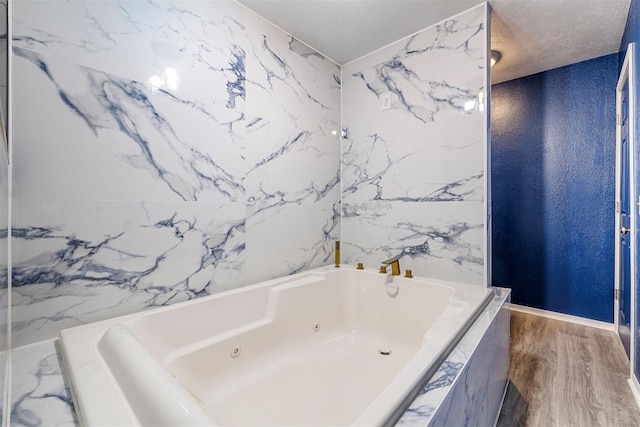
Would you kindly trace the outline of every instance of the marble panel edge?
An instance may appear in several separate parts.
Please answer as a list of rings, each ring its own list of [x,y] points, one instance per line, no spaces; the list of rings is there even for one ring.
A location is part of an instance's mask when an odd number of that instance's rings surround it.
[[[472,344],[469,348],[468,355],[465,355],[462,362],[458,362],[460,365],[451,383],[447,384],[443,387],[436,387],[418,395],[407,408],[398,422],[402,423],[402,419],[411,412],[419,414],[420,422],[427,426],[444,402],[445,402],[449,392],[453,390],[463,376],[466,368],[494,321],[502,309],[509,306],[510,300],[511,290],[506,288],[489,287],[494,290],[494,298],[489,303],[467,332],[445,359],[438,370],[444,367],[456,357],[455,353],[465,344]],[[439,379],[436,372],[423,386],[422,391]],[[428,405],[433,410],[427,415],[420,416],[419,412],[420,408]],[[429,392],[438,390],[439,394],[435,396],[431,396]],[[412,421],[407,421],[408,425],[411,425]]]

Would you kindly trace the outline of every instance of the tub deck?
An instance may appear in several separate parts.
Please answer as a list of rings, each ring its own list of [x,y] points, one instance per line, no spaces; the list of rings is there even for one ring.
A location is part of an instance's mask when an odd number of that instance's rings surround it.
[[[87,425],[380,425],[398,415],[461,337],[491,298],[491,291],[487,288],[416,278],[392,278],[399,291],[395,297],[386,292],[385,277],[374,271],[357,271],[349,266],[339,269],[323,268],[184,303],[67,330],[61,333],[64,359],[71,377],[71,388],[81,421]]]

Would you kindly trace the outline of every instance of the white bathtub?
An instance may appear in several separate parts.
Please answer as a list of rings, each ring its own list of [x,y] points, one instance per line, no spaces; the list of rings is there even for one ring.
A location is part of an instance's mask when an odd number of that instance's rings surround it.
[[[416,278],[393,277],[393,284],[398,286],[397,296],[390,297],[385,286],[385,276],[373,271],[344,266],[339,269],[326,267],[183,303],[61,331],[62,352],[80,422],[86,426],[177,425],[380,425],[394,422],[491,298],[491,292],[488,288]]]

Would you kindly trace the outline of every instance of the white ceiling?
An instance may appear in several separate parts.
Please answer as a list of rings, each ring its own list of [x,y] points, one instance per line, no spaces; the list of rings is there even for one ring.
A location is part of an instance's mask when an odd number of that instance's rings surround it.
[[[491,25],[492,49],[502,51],[502,59],[492,70],[492,82],[497,83],[617,52],[625,26],[630,0],[489,0],[494,10]],[[339,64],[346,63],[476,5],[483,0],[237,0]]]
[[[492,69],[492,82],[498,83],[613,53],[618,52],[631,0],[492,0],[493,12],[491,26],[491,35],[492,49],[502,51],[502,60]]]

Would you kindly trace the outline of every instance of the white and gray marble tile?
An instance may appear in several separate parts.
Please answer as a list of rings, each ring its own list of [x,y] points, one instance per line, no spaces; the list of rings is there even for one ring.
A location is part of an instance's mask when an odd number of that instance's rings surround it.
[[[249,24],[250,49],[247,53],[246,109],[247,121],[247,199],[251,202],[272,204],[277,203],[336,203],[340,197],[340,159],[341,151],[339,135],[340,119],[340,67],[294,38],[273,27],[262,25],[256,16]]]
[[[338,137],[331,135],[332,130],[337,133],[338,126],[329,125],[326,121],[319,121],[316,129],[307,130],[295,127],[285,127],[277,122],[269,122],[265,119],[257,119],[248,123],[247,132],[247,155],[248,171],[245,182],[248,202],[271,205],[280,204],[303,204],[334,203],[340,200],[340,143]]]
[[[15,46],[54,56],[73,63],[146,84],[151,87],[168,91],[178,97],[206,106],[223,104],[230,108],[242,110],[244,101],[244,61],[247,48],[246,21],[256,17],[237,3],[229,0],[203,1],[130,0],[112,1],[72,1],[26,0],[15,2],[13,10],[13,38]]]
[[[377,268],[382,260],[393,257],[399,257],[402,269],[412,269],[415,274],[426,277],[477,284],[481,284],[483,269],[483,253],[482,248],[484,232],[482,218],[483,204],[479,202],[461,202],[413,203],[373,201],[354,205],[350,204],[343,204],[342,228],[343,251],[345,262],[352,264],[362,262],[369,267]]]
[[[377,263],[386,257],[399,256],[420,275],[477,284],[484,284],[485,182],[486,154],[485,127],[486,113],[484,92],[487,5],[481,5],[344,66],[342,71],[343,103],[343,127],[347,135],[342,144],[342,169],[343,237],[346,258],[352,262],[361,261]],[[388,109],[381,108],[386,97],[391,101]]]
[[[247,83],[247,166],[246,189],[248,202],[270,203],[333,203],[340,199],[340,141],[339,137],[340,95],[339,85],[333,81],[333,76],[340,73],[338,67],[330,61],[313,56],[306,58],[295,52],[276,50],[276,43],[267,45],[270,39],[265,39],[265,48],[273,58],[257,60],[247,62],[251,75],[269,79],[265,81],[252,81]],[[289,38],[284,46],[288,46],[296,40]],[[295,73],[289,64],[295,64],[299,73]]]
[[[487,331],[472,356],[465,365],[460,375],[455,381],[451,390],[444,401],[437,409],[429,426],[470,425],[495,425],[499,415],[508,382],[509,360],[509,334],[510,316],[508,307],[503,307],[497,314],[493,323]]]
[[[61,329],[231,289],[245,284],[245,204],[133,202],[70,202],[14,200],[12,307],[14,345],[20,345],[56,336]]]
[[[334,242],[340,238],[340,204],[317,203],[318,204],[256,204],[248,206],[246,265],[247,282],[252,283],[292,274],[332,263],[334,259]]]
[[[247,93],[246,112],[248,116],[255,116],[270,120],[284,116],[290,119],[291,123],[303,128],[314,128],[317,124],[317,117],[308,112],[325,115],[334,113],[333,119],[338,125],[340,106],[340,67],[329,59],[305,45],[290,35],[271,25],[264,25],[264,21],[255,14],[252,19],[247,19],[247,32],[249,40],[249,49],[246,57],[247,79]],[[299,112],[303,106],[305,114]]]
[[[34,2],[21,4],[15,14],[16,30],[40,35],[17,36],[16,61],[16,139],[20,141],[15,159],[51,178],[44,185],[28,176],[16,176],[16,198],[39,198],[237,201],[244,199],[246,174],[251,185],[249,201],[285,193],[292,202],[338,201],[340,91],[338,66],[234,2],[110,2],[106,5],[89,2]],[[145,66],[157,60],[145,55],[162,44],[163,37],[182,47],[185,70],[180,73],[180,88],[150,84]],[[244,121],[245,90],[251,93],[246,110],[252,118]],[[242,138],[245,129],[251,131],[248,148]],[[67,26],[69,16],[78,18],[79,26]],[[92,180],[73,180],[76,175],[94,175]],[[43,9],[52,12],[47,20],[41,20]],[[41,140],[50,140],[43,154]],[[193,90],[185,90],[183,85],[193,85]],[[26,175],[27,167],[16,167]],[[26,125],[36,120],[41,126]],[[133,25],[136,31],[123,31]],[[186,28],[184,36],[176,30]]]
[[[12,350],[12,369],[10,426],[15,427],[52,426],[61,426],[73,427],[78,425],[70,391],[63,373],[62,363],[55,339],[40,342]]]
[[[361,129],[347,121],[349,138],[343,142],[342,164],[343,198],[344,203],[361,203],[371,201],[412,203],[431,202],[484,201],[483,138],[477,131],[482,128],[482,119],[479,115],[463,116],[451,111],[441,114],[442,118],[426,129],[421,126],[402,125],[402,121],[408,115],[401,113],[394,117],[360,123],[367,129]],[[460,135],[445,135],[458,127]],[[374,109],[380,108],[376,103],[364,103]],[[345,102],[345,116],[349,107]]]
[[[509,312],[510,290],[501,288],[494,288],[494,298],[441,365],[437,371],[428,381],[397,423],[398,426],[419,426],[472,425],[484,426],[494,425],[499,413],[508,380],[509,358],[509,340],[510,316]]]
[[[14,117],[15,278],[14,313],[17,343],[22,344],[55,336],[61,328],[244,285],[250,281],[294,272],[326,263],[332,252],[332,241],[339,237],[340,161],[340,86],[338,66],[233,1],[162,1],[97,2],[25,1],[15,6],[14,23],[16,37]],[[166,234],[174,220],[193,225],[188,238]],[[229,246],[210,248],[220,235],[229,237]],[[278,257],[263,257],[277,247]],[[285,234],[295,223],[295,236]],[[176,81],[169,80],[168,69],[175,73]],[[168,221],[167,230],[157,222]]]
[[[484,87],[484,57],[485,7],[481,6],[459,15],[343,67],[343,126],[349,130],[343,149],[343,196],[345,202],[350,203],[372,200],[395,201],[483,201],[484,149],[483,145],[485,111],[479,103]],[[382,110],[382,101],[385,96],[391,96],[392,101],[390,110]]]
[[[163,91],[153,91],[143,84],[79,66],[18,47],[14,51],[14,197],[25,199],[91,200],[244,201],[244,149],[241,134],[244,128],[240,123],[243,114],[226,109],[212,111]]]

